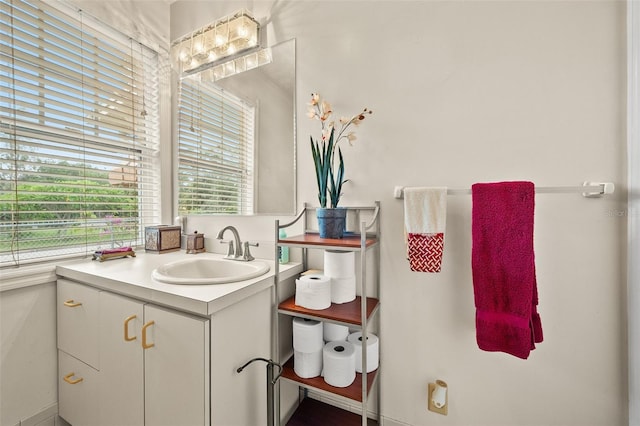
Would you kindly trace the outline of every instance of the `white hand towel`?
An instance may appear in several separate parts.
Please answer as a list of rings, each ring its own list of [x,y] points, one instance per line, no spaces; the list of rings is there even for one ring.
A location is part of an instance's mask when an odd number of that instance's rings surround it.
[[[405,231],[407,240],[407,252],[411,270],[421,272],[440,272],[443,252],[444,236],[446,225],[446,206],[447,188],[434,188],[417,187],[413,188],[404,188]]]

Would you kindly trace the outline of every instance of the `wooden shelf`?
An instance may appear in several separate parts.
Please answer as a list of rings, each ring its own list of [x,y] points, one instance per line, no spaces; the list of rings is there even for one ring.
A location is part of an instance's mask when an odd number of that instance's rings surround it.
[[[357,401],[362,402],[362,373],[356,373],[356,377],[354,382],[350,386],[342,388],[332,386],[326,383],[322,377],[306,378],[302,378],[297,375],[294,370],[294,361],[292,356],[284,365],[281,377],[293,381],[306,387],[321,390],[345,397]],[[377,370],[367,374],[367,394],[369,393],[377,375]]]
[[[349,233],[340,239],[334,239],[320,238],[319,234],[315,233],[306,233],[306,234],[280,239],[278,240],[278,244],[290,246],[310,247],[314,246],[318,247],[333,248],[341,248],[347,250],[357,250],[361,249],[361,239],[359,234]],[[365,247],[369,247],[377,243],[377,238],[373,237],[366,237]]]
[[[293,296],[279,304],[278,311],[283,314],[341,322],[360,326],[362,325],[361,310],[361,297],[358,295],[354,301],[341,304],[332,304],[329,308],[322,310],[313,310],[302,307],[295,304],[295,296]],[[379,305],[378,299],[368,297],[366,300],[367,307],[366,318],[370,318],[377,309]]]
[[[308,397],[303,399],[299,406],[291,418],[287,423],[287,426],[324,426],[329,425],[352,426],[361,426],[362,422],[360,415],[342,409]],[[369,418],[367,421],[368,426],[376,426],[379,424],[374,420]]]

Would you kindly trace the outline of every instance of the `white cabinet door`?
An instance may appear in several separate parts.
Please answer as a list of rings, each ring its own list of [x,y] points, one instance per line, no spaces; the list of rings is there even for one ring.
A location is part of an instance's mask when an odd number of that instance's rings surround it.
[[[145,425],[150,426],[164,425],[173,426],[208,425],[210,420],[210,373],[209,369],[210,349],[210,320],[180,313],[146,304],[145,309],[146,341],[147,347],[144,351],[145,367]]]
[[[216,312],[211,321],[213,339],[211,370],[212,391],[211,425],[240,425],[267,426],[266,387],[266,366],[263,362],[255,363],[238,374],[235,369],[253,358],[268,356],[271,349],[271,293],[272,289],[268,288],[241,301]]]
[[[99,404],[98,397],[98,372],[86,364],[62,351],[58,350],[58,355],[59,376],[58,385],[58,401],[59,415],[72,425],[95,426],[99,426],[98,409]]]
[[[61,279],[57,283],[57,318],[58,348],[99,370],[98,323],[98,301],[100,291],[84,285]]]
[[[144,303],[135,300],[106,292],[100,292],[100,299],[99,331],[100,339],[100,387],[99,392],[101,425],[106,426],[120,425],[135,426],[144,426],[144,357],[141,342],[141,330],[144,319]]]

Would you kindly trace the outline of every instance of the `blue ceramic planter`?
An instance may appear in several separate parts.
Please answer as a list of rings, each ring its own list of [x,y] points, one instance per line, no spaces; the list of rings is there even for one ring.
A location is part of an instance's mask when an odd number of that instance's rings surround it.
[[[347,209],[343,207],[338,207],[336,208],[317,208],[317,214],[319,233],[321,238],[331,238],[336,239],[342,238],[345,229]]]

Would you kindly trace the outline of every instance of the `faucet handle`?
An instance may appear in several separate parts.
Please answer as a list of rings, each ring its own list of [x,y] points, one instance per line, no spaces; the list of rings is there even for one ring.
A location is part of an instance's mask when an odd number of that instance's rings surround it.
[[[220,243],[223,244],[228,244],[228,248],[227,255],[226,257],[231,258],[235,257],[235,252],[234,247],[233,240],[226,241],[224,240],[220,240]]]
[[[260,243],[251,243],[247,241],[243,243],[243,260],[246,261],[251,261],[255,259],[251,254],[250,251],[250,246],[258,247]]]

